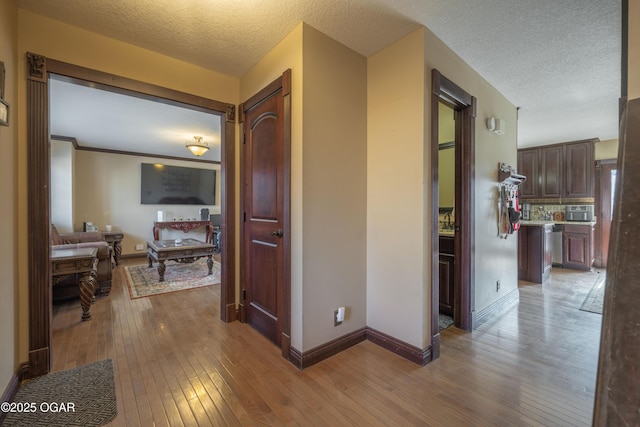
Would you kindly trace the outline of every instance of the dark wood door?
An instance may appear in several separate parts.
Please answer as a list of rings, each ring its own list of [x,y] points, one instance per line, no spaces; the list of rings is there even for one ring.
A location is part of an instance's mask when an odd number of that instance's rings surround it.
[[[572,144],[567,144],[565,148],[566,178],[566,197],[585,198],[589,197],[594,197],[594,153],[593,142],[584,142]]]
[[[616,162],[614,158],[609,160],[597,161],[595,168],[595,207],[597,214],[598,220],[595,226],[594,235],[595,246],[594,259],[595,257],[594,265],[599,268],[603,268],[607,267],[609,242],[611,231],[611,224],[613,212],[613,194],[616,171]]]
[[[540,154],[542,166],[540,195],[542,198],[559,197],[564,197],[564,146],[553,146],[540,149]]]
[[[524,175],[527,179],[520,187],[520,199],[535,198],[539,198],[539,178],[540,174],[539,167],[539,149],[524,149],[518,151],[517,168],[517,173]]]
[[[285,190],[284,121],[282,87],[275,91],[243,104],[244,121],[243,162],[243,255],[242,259],[243,287],[243,304],[245,308],[247,322],[276,344],[280,345],[283,328],[282,324],[284,305],[284,251],[283,238],[285,234]]]

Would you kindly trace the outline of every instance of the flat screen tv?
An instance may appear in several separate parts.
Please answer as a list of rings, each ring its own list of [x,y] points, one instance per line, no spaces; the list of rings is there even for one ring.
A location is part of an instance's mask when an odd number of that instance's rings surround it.
[[[215,170],[142,163],[141,168],[141,204],[197,205],[215,205],[216,172]]]

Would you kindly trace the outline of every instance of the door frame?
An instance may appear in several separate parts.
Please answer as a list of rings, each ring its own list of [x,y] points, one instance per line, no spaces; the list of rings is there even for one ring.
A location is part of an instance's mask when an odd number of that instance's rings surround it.
[[[244,135],[243,131],[246,111],[279,91],[283,99],[283,148],[284,200],[282,224],[284,233],[282,238],[283,252],[283,280],[281,294],[283,298],[278,303],[278,316],[281,320],[281,356],[288,360],[292,359],[291,350],[291,69],[286,69],[282,75],[252,96],[247,100],[239,105],[238,111],[241,136],[241,144],[244,144]],[[240,321],[246,322],[246,306],[241,295],[239,303],[239,313]],[[245,212],[244,205],[245,185],[241,182],[239,198],[241,213]],[[239,176],[243,179],[245,175],[245,156],[240,148],[240,171]],[[245,254],[244,233],[244,221],[240,228],[240,254]],[[244,266],[240,267],[240,288],[245,289]]]
[[[608,260],[608,251],[612,217],[609,215],[605,215],[606,210],[611,211],[613,207],[611,204],[611,171],[617,168],[617,159],[602,159],[595,162],[594,180],[595,182],[595,210],[598,220],[595,226],[594,239],[594,246],[595,250],[594,257],[594,266],[598,268],[606,268]]]
[[[454,235],[454,322],[455,326],[466,331],[472,331],[472,311],[474,303],[475,278],[474,271],[475,223],[473,212],[475,212],[475,135],[476,99],[440,73],[437,69],[432,69],[431,122],[431,219],[431,303],[431,344],[435,358],[439,357],[440,347],[440,336],[438,324],[439,302],[439,239],[438,226],[439,204],[438,173],[438,154],[439,150],[438,139],[438,104],[442,102],[454,110],[455,124],[455,211],[459,213],[468,213],[467,215],[455,214],[455,225],[457,230]]]
[[[48,373],[51,366],[51,318],[52,314],[51,297],[50,240],[50,169],[49,100],[48,83],[51,74],[93,86],[101,86],[115,92],[127,94],[135,92],[141,97],[175,105],[188,106],[220,116],[223,124],[221,128],[221,183],[222,245],[220,316],[224,322],[236,321],[235,280],[235,133],[235,105],[221,102],[127,78],[63,62],[33,53],[26,53],[27,74],[26,97],[28,197],[28,251],[29,269],[28,276],[29,298],[29,361],[27,377],[32,377]]]

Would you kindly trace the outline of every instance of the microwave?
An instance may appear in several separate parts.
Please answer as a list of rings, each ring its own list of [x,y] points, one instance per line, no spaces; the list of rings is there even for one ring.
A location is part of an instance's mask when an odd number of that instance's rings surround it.
[[[594,205],[567,205],[565,212],[565,221],[574,221],[589,222],[593,221],[594,217]]]

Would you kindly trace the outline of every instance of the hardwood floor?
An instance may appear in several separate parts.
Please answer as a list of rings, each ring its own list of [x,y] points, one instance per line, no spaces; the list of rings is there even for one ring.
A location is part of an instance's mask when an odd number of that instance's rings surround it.
[[[114,360],[118,415],[111,426],[312,425],[359,425],[374,426],[405,425],[462,426],[586,426],[591,424],[601,315],[578,310],[598,273],[553,269],[551,279],[543,285],[520,282],[520,304],[499,318],[488,321],[470,334],[451,327],[443,331],[441,357],[423,368],[366,341],[301,372],[281,357],[279,349],[247,325],[237,322],[226,324],[219,320],[219,285],[131,300],[124,280],[122,266],[115,268],[112,295],[99,299],[92,308],[93,321],[79,323],[81,311],[78,300],[53,307],[53,372],[107,358]],[[124,264],[143,263],[139,260],[125,260]]]

